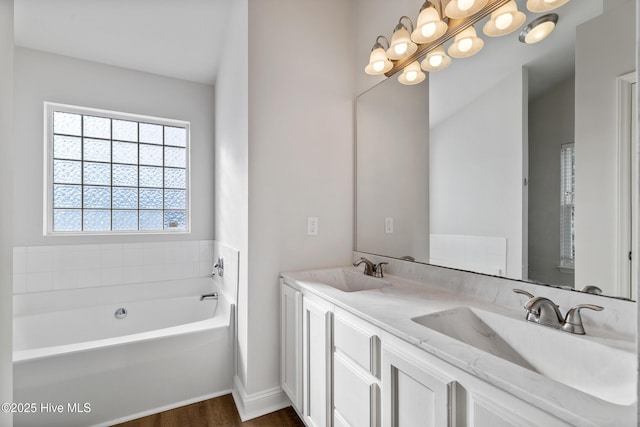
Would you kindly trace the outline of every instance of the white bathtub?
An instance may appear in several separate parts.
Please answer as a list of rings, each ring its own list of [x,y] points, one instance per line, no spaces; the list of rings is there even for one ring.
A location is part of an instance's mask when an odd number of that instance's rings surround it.
[[[227,393],[231,389],[233,374],[233,308],[223,294],[216,300],[200,300],[200,294],[214,292],[211,278],[185,280],[18,295],[14,296],[14,401],[17,409],[32,413],[14,413],[14,426],[67,426],[108,425]],[[126,308],[127,316],[121,320],[113,316],[118,308]]]

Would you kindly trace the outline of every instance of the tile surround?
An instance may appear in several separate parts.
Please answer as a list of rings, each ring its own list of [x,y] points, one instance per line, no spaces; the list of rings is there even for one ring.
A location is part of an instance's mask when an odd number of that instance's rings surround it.
[[[17,247],[13,247],[13,294],[102,286],[106,286],[210,276],[214,262],[215,242],[211,240],[149,243],[66,245]]]

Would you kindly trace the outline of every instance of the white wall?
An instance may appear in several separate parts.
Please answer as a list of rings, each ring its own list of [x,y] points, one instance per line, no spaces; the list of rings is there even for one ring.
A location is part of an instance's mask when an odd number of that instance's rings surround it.
[[[576,189],[575,210],[576,258],[575,279],[576,287],[592,284],[602,288],[604,294],[616,294],[616,240],[617,212],[613,207],[617,205],[617,93],[616,78],[635,70],[635,1],[628,1],[577,28],[576,43],[576,120],[575,124],[576,156]]]
[[[13,98],[13,0],[1,0],[0,5],[0,158],[3,164],[0,168],[0,234],[0,402],[12,402],[12,367],[12,323],[13,312],[12,303],[12,233],[13,213],[10,201],[12,197],[12,173],[11,168],[12,158],[13,120],[12,104]],[[0,411],[0,426],[7,427],[12,426],[12,415]]]
[[[248,303],[243,314],[239,314],[239,333],[241,350],[239,371],[245,374],[242,386],[248,397],[279,390],[279,271],[346,264],[350,261],[353,245],[353,102],[354,97],[352,27],[354,17],[351,3],[340,0],[317,1],[309,0],[263,0],[249,3],[249,217],[248,284],[239,293],[247,292]],[[319,236],[306,237],[307,216],[319,217]]]
[[[356,250],[395,257],[411,256],[420,262],[429,262],[429,171],[427,166],[429,162],[429,104],[428,81],[414,86],[403,85],[391,77],[357,98],[357,119],[356,201]],[[386,233],[384,220],[388,217],[393,218],[393,233]]]
[[[507,237],[507,278],[523,279],[523,268],[526,264],[526,191],[523,187],[523,179],[526,175],[527,131],[527,102],[526,69],[519,69],[497,85],[488,89],[485,93],[431,130],[430,149],[430,233],[435,234],[450,234],[476,236]]]
[[[214,87],[210,86],[42,52],[23,48],[15,48],[14,112],[15,123],[14,160],[14,245],[21,246],[45,245],[74,243],[99,243],[213,239],[214,195],[212,189],[214,177]],[[191,121],[191,235],[100,236],[46,237],[42,235],[43,197],[43,101],[48,101],[159,117]]]
[[[216,239],[238,250],[240,254],[239,261],[238,317],[246,319],[248,304],[248,201],[248,66],[248,0],[233,0],[231,7],[228,29],[216,82],[215,116],[216,126],[215,163],[215,214],[214,218]],[[237,330],[238,354],[241,360],[246,358],[248,342],[247,335],[247,325],[245,319]],[[244,384],[246,380],[245,364],[239,363],[237,374]]]
[[[558,269],[560,257],[560,152],[562,144],[574,142],[575,96],[575,80],[572,76],[529,103],[529,215],[528,220],[529,252],[529,279],[545,283],[573,285],[574,277],[573,272],[565,272]]]

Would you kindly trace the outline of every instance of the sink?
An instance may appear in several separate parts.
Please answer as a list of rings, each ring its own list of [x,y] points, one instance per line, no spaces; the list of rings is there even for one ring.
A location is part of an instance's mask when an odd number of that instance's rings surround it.
[[[295,278],[303,281],[324,284],[332,287],[344,292],[355,292],[382,288],[391,285],[391,283],[383,279],[365,275],[361,272],[353,271],[340,268],[335,269],[319,270],[300,273],[300,276]]]
[[[628,350],[603,344],[587,337],[579,336],[532,323],[485,311],[466,307],[460,307],[414,318],[414,322],[522,367],[608,402],[620,405],[632,405],[637,401],[636,390],[636,355],[630,345]]]

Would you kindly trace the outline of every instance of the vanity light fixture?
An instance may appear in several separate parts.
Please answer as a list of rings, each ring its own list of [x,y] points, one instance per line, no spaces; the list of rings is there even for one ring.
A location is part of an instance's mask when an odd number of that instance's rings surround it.
[[[552,13],[537,18],[527,25],[521,32],[519,36],[520,41],[527,44],[534,44],[540,42],[550,35],[552,31],[553,31],[558,20],[558,15]]]
[[[456,35],[454,43],[449,47],[448,52],[451,57],[458,58],[464,58],[469,57],[479,52],[484,45],[483,40],[478,37],[474,27],[472,25]]]
[[[445,9],[445,14],[449,17],[453,19],[463,19],[468,17],[482,10],[482,9],[488,2],[488,0],[450,0]]]
[[[448,26],[443,20],[441,14],[441,9],[436,9],[436,5],[430,1],[425,1],[420,10],[415,29],[411,35],[411,39],[416,43],[422,44],[431,42],[441,37],[447,32]]]
[[[429,72],[433,72],[442,70],[448,67],[451,63],[451,59],[446,53],[444,47],[441,45],[435,49],[427,53],[426,57],[421,63],[422,69]]]
[[[536,13],[542,13],[550,11],[555,9],[567,3],[570,0],[528,0],[526,6],[529,11]]]
[[[416,52],[418,46],[411,39],[409,31],[402,21],[404,19],[408,20],[413,32],[413,23],[410,18],[406,16],[402,16],[395,28],[392,36],[390,46],[387,52],[388,59],[396,60],[404,58],[409,56]]]
[[[474,25],[490,15],[490,20],[483,26],[484,34],[494,37],[508,34],[520,28],[526,19],[525,14],[518,10],[516,0],[425,0],[420,10],[415,28],[412,19],[404,15],[400,18],[391,38],[391,43],[384,36],[378,36],[370,54],[369,64],[365,68],[365,72],[372,75],[385,75],[389,77],[407,68],[398,79],[405,84],[415,84],[425,79],[420,77],[421,71],[416,69],[416,64],[421,65],[423,71],[439,71],[450,65],[451,59],[445,52],[443,45],[454,38],[453,44],[449,46],[448,52],[451,57],[462,58],[471,56],[483,49],[484,43],[477,35]],[[534,43],[543,39],[552,31],[557,21],[557,15],[549,14],[535,20],[520,33],[520,40],[527,43]],[[527,7],[532,10],[543,6],[557,8],[570,0],[528,0]],[[386,40],[386,51],[381,42]]]
[[[518,10],[515,0],[512,0],[491,14],[491,19],[484,25],[483,30],[484,34],[491,37],[499,37],[513,32],[522,26],[526,19],[526,15]]]
[[[413,85],[418,84],[425,80],[426,76],[423,72],[418,61],[414,61],[406,67],[398,78],[399,82],[405,85]]]
[[[388,59],[385,49],[380,42],[382,38],[387,44],[389,47],[389,42],[387,38],[383,36],[378,36],[374,45],[371,50],[369,64],[365,68],[365,73],[372,75],[381,75],[389,71],[393,67],[393,63]]]

